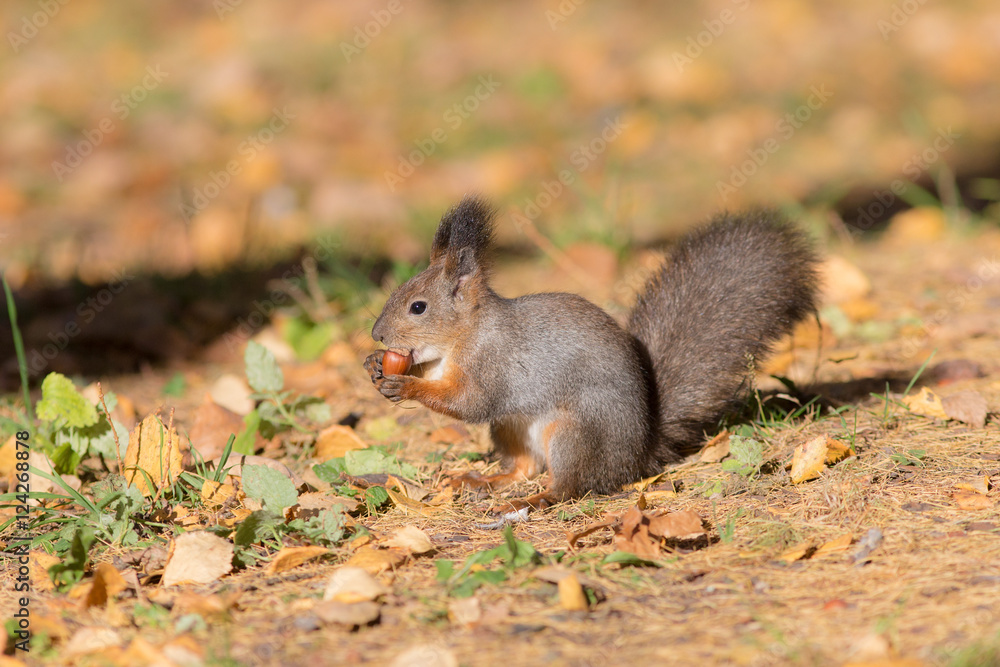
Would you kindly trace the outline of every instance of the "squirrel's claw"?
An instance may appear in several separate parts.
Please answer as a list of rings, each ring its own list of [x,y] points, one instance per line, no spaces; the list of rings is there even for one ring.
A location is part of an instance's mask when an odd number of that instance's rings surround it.
[[[382,360],[386,350],[378,350],[367,357],[364,363],[364,368],[369,372],[372,382],[374,383],[383,377]]]
[[[407,383],[412,381],[416,378],[404,375],[393,375],[389,376],[382,376],[373,379],[376,389],[386,398],[395,403],[404,400],[403,390]],[[381,367],[379,371],[381,374]]]

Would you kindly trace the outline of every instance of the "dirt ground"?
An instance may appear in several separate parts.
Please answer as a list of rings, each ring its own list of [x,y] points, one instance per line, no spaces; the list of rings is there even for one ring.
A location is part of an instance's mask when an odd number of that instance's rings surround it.
[[[154,576],[142,589],[146,602],[127,590],[109,605],[84,606],[73,594],[38,593],[32,603],[36,631],[51,634],[30,655],[29,664],[188,664],[140,662],[137,643],[161,658],[185,644],[201,665],[394,664],[404,665],[601,664],[655,660],[660,664],[813,665],[991,665],[1000,662],[1000,437],[995,416],[999,400],[1000,232],[985,227],[942,233],[931,251],[901,222],[880,239],[827,249],[869,282],[853,289],[842,264],[836,280],[848,298],[824,307],[823,347],[816,367],[816,331],[804,326],[767,369],[821,395],[823,408],[790,419],[756,411],[753,436],[765,444],[764,464],[752,478],[725,471],[718,460],[696,454],[643,489],[571,502],[533,513],[512,534],[535,548],[542,560],[510,569],[504,582],[481,585],[472,598],[457,597],[436,577],[438,560],[457,561],[504,543],[503,532],[479,527],[505,509],[507,500],[539,489],[540,480],[487,496],[464,496],[440,506],[392,501],[374,513],[356,512],[355,521],[370,533],[366,539],[342,542],[321,559],[278,574],[264,571],[264,561],[203,586],[161,587]],[[442,472],[496,466],[460,456],[487,450],[487,435],[480,426],[441,435],[454,421],[414,406],[393,406],[374,393],[359,363],[371,348],[359,334],[347,349],[308,365],[286,364],[288,383],[324,396],[335,420],[352,413],[361,417],[354,427],[366,444],[399,443],[398,459],[417,466],[421,487],[433,490]],[[317,610],[330,575],[366,546],[387,554],[389,538],[406,525],[420,528],[435,550],[370,567],[387,591],[377,598],[378,619],[356,628],[323,621]],[[607,526],[570,544],[567,536],[644,501],[647,512],[693,510],[704,522],[704,536],[666,541],[655,564],[623,566],[603,562],[617,547]],[[177,367],[106,379],[104,386],[132,399],[138,414],[171,406],[181,432],[189,432],[208,383],[224,371],[241,372],[240,353],[218,354],[211,361],[182,369],[189,387],[180,397],[165,399],[159,391]],[[909,395],[925,385],[944,397],[972,390],[984,397],[993,415],[984,427],[922,416],[899,402],[903,391],[933,353]],[[822,434],[851,445],[853,454],[823,470],[818,479],[794,484],[786,469],[796,447]],[[540,281],[573,290],[573,277],[539,259],[504,258],[497,278],[503,292]],[[315,452],[286,436],[268,443],[263,453],[302,474],[317,461]],[[553,579],[552,570],[574,572],[590,595],[587,610],[568,610]],[[575,288],[604,303],[651,258],[640,252],[621,263],[610,286]],[[69,637],[94,627],[113,629],[118,640],[98,653],[71,655]],[[766,402],[778,385],[762,373],[759,386]],[[13,605],[10,567],[4,572],[4,606]],[[115,547],[97,552],[96,561],[109,561],[127,550]],[[872,528],[882,535],[865,554],[858,550]],[[177,621],[192,613],[205,621],[183,629]],[[220,517],[201,509],[203,526]],[[152,620],[146,604],[163,612]],[[848,316],[836,330],[837,311]]]

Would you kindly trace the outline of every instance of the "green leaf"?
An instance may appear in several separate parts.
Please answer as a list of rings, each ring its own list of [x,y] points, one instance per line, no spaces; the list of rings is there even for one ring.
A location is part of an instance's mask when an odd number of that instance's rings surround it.
[[[643,559],[631,553],[622,551],[616,551],[605,557],[600,563],[603,565],[615,564],[633,566],[646,566],[661,567],[661,564],[655,561]]]
[[[265,347],[254,341],[250,341],[247,346],[245,356],[246,373],[248,382],[254,391],[262,393],[275,393],[281,391],[284,381],[282,372],[273,354]]]
[[[442,582],[446,582],[454,575],[455,569],[455,563],[453,560],[439,559],[434,562],[437,570],[436,579]]]
[[[53,582],[62,590],[68,589],[83,578],[87,562],[89,550],[96,540],[93,529],[88,527],[76,527],[71,537],[68,551],[61,562],[50,567],[48,571]]]
[[[378,447],[370,447],[364,449],[348,451],[343,458],[345,471],[350,475],[357,476],[383,473],[401,475],[412,478],[420,474],[418,469],[411,465],[400,461],[394,456],[386,452],[384,448]]]
[[[170,378],[161,391],[163,395],[177,397],[182,396],[186,388],[186,382],[182,373],[178,372]]]
[[[295,505],[298,500],[298,494],[292,481],[284,474],[273,468],[263,465],[245,465],[242,469],[242,476],[244,492],[250,497],[260,501],[264,504],[265,508],[279,515],[283,514],[285,508]]]
[[[319,479],[332,485],[339,485],[341,482],[340,474],[346,472],[346,469],[343,457],[328,459],[325,463],[319,464],[313,466],[313,471]]]
[[[240,525],[234,537],[234,544],[238,547],[246,547],[259,542],[273,533],[284,521],[281,517],[268,510],[257,510],[248,515]]]
[[[240,432],[236,438],[233,445],[233,450],[239,454],[252,455],[254,451],[256,436],[261,420],[260,412],[255,409],[243,417],[244,428]]]
[[[89,403],[77,390],[69,379],[58,373],[50,373],[42,383],[42,400],[37,404],[36,413],[39,419],[72,427],[85,427],[95,424],[98,420],[98,414],[94,406]]]
[[[381,486],[372,486],[365,491],[364,497],[364,501],[370,514],[374,514],[378,508],[382,506],[390,498],[385,488]]]

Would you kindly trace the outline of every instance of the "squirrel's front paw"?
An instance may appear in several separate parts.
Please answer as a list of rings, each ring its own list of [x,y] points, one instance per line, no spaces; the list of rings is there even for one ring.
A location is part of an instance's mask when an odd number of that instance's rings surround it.
[[[378,350],[367,357],[364,363],[364,368],[369,372],[372,382],[374,383],[383,377],[382,362],[385,352],[385,350]]]
[[[378,378],[373,378],[376,389],[385,397],[393,402],[398,402],[404,400],[405,396],[403,395],[405,387],[410,383],[416,381],[415,377],[403,375],[393,375],[389,376],[382,376]]]

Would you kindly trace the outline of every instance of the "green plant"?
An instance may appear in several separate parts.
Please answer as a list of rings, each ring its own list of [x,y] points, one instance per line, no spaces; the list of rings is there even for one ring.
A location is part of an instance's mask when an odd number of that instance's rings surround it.
[[[300,395],[294,397],[290,391],[283,391],[284,383],[283,374],[273,354],[263,346],[251,340],[247,345],[245,356],[246,373],[248,382],[255,393],[251,397],[262,402],[244,419],[245,429],[237,439],[236,451],[246,454],[247,442],[251,443],[255,427],[267,436],[290,427],[309,434],[314,430],[303,425],[302,420],[318,424],[330,421],[330,407],[318,398]]]
[[[733,434],[729,437],[729,443],[731,458],[722,462],[722,469],[727,472],[734,473],[751,481],[759,472],[764,462],[764,444],[753,438]]]
[[[498,584],[506,580],[515,569],[531,566],[540,562],[540,556],[531,544],[516,539],[509,524],[504,530],[504,543],[491,549],[480,552],[469,557],[460,567],[456,568],[455,561],[442,559],[435,561],[437,572],[437,580],[443,583],[453,597],[469,597],[483,584]],[[501,560],[501,567],[497,569],[489,569],[485,567],[497,560]]]

